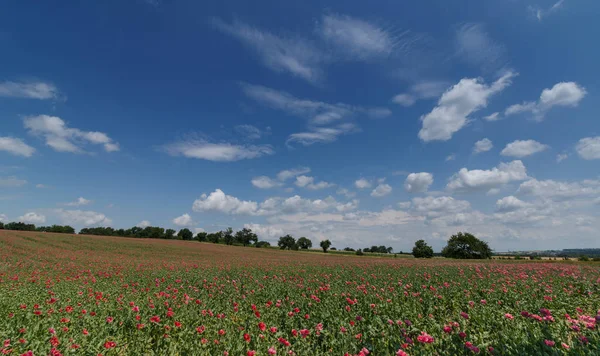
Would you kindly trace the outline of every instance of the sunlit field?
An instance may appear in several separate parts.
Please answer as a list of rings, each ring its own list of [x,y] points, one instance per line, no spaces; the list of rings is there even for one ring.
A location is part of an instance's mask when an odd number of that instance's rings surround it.
[[[21,355],[302,355],[460,355],[481,354],[504,355],[600,355],[600,265],[595,263],[493,261],[467,262],[439,259],[385,258],[285,251],[184,241],[155,240],[26,232],[0,231],[0,354]]]

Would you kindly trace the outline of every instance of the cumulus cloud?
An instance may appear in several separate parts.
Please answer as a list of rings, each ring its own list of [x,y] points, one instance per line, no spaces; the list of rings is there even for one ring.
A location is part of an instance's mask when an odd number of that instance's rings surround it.
[[[531,179],[521,184],[518,189],[517,193],[525,195],[530,195],[549,200],[558,201],[564,201],[585,198],[592,198],[596,196],[600,196],[600,180],[584,180],[580,182],[563,182],[552,180],[544,180],[540,181],[536,179]]]
[[[136,225],[137,227],[144,228],[151,226],[151,223],[147,220],[143,220],[141,221],[137,224]]]
[[[59,97],[59,91],[53,84],[41,82],[16,82],[7,81],[3,82],[0,82],[0,97],[22,98],[39,99],[39,100],[56,99]]]
[[[244,228],[250,229],[255,233],[256,233],[259,238],[266,240],[275,241],[279,237],[284,235],[284,231],[283,229],[267,225],[263,225],[254,223],[244,224]]]
[[[44,215],[38,214],[34,212],[29,212],[19,217],[17,221],[30,224],[42,224],[46,222],[46,218]]]
[[[220,189],[217,189],[208,195],[202,194],[200,198],[194,201],[192,210],[196,212],[213,211],[229,214],[256,214],[258,209],[258,203],[251,201],[243,201],[233,196],[227,195]]]
[[[542,144],[534,140],[517,140],[510,143],[501,151],[501,155],[510,157],[523,158],[546,150],[550,147],[548,145]]]
[[[388,195],[392,192],[392,188],[390,185],[386,184],[380,184],[369,194],[373,197],[383,197]]]
[[[120,150],[118,143],[115,142],[104,133],[95,131],[85,131],[74,128],[69,128],[61,118],[55,116],[41,115],[28,117],[24,118],[24,126],[32,135],[43,137],[47,145],[56,151],[61,152],[81,153],[85,152],[81,146],[87,144],[103,145],[105,152],[112,152]]]
[[[433,174],[425,172],[421,172],[419,173],[412,173],[408,175],[405,181],[404,185],[405,191],[412,193],[421,193],[426,192],[433,183]]]
[[[195,223],[192,218],[189,214],[186,213],[182,215],[173,219],[172,222],[176,225],[182,227],[188,227],[195,224]]]
[[[345,188],[339,188],[336,192],[336,194],[345,196],[347,198],[352,198],[356,196],[356,193],[349,190]]]
[[[227,162],[258,158],[263,156],[272,155],[275,153],[271,145],[240,145],[228,143],[213,143],[203,139],[193,139],[191,140],[185,140],[166,145],[164,148],[169,155],[180,156],[218,162]]]
[[[299,187],[305,188],[311,190],[318,190],[332,187],[335,185],[334,184],[323,181],[317,182],[315,182],[314,177],[307,176],[303,175],[296,177],[295,185]]]
[[[585,160],[589,160],[600,159],[600,135],[595,137],[591,137],[585,138],[579,140],[576,146],[576,150],[579,156]]]
[[[487,138],[482,139],[476,142],[473,149],[473,153],[477,154],[479,153],[486,152],[492,149],[493,145],[492,141]]]
[[[496,210],[499,212],[510,212],[521,209],[526,208],[531,206],[531,204],[523,201],[513,196],[508,196],[501,199],[497,200],[496,205]]]
[[[359,178],[361,179],[356,180],[354,184],[356,188],[361,189],[366,189],[371,187],[372,185],[372,183],[368,180],[364,178]]]
[[[260,177],[256,177],[251,180],[252,185],[260,189],[269,189],[282,186],[283,184],[280,182],[272,179],[267,176],[258,176]]]
[[[71,210],[60,209],[55,210],[64,224],[72,225],[95,226],[108,226],[112,224],[112,220],[101,213],[93,211]]]
[[[86,199],[82,197],[79,197],[76,201],[72,202],[66,203],[63,205],[70,206],[82,206],[91,204],[94,201]]]
[[[277,175],[277,179],[281,181],[285,181],[295,177],[303,174],[310,173],[311,169],[307,167],[299,167],[294,169],[284,170],[280,171]]]
[[[8,220],[8,219],[7,215],[3,214],[0,214],[0,222],[4,222]]]
[[[214,19],[213,22],[215,28],[237,39],[257,53],[262,63],[268,68],[276,72],[285,72],[305,80],[312,83],[318,82],[323,75],[321,67],[323,63],[327,60],[327,56],[321,51],[310,41],[297,37],[292,38],[280,36],[251,26],[235,20],[231,25],[219,19]]]
[[[536,102],[525,102],[521,104],[516,104],[509,107],[504,111],[506,116],[527,112],[533,114],[533,119],[537,121],[542,121],[549,110],[554,107],[577,107],[582,99],[586,96],[587,92],[585,88],[575,82],[561,82],[556,84],[550,89],[547,88],[543,90],[538,101]]]
[[[446,196],[436,197],[429,196],[423,198],[417,197],[412,199],[411,209],[415,212],[424,216],[430,219],[438,218],[449,214],[453,214],[470,210],[471,206],[468,201],[461,200],[457,200],[451,197]]]
[[[483,119],[489,122],[497,121],[501,119],[500,114],[499,112],[495,112],[491,114],[483,117]]]
[[[34,154],[35,150],[34,148],[28,145],[22,140],[18,138],[10,137],[0,137],[0,151],[8,152],[14,155],[26,157],[30,157]]]
[[[9,176],[11,177],[0,177],[0,187],[5,188],[10,188],[21,187],[28,183],[27,182],[26,180],[20,179],[14,176]]]
[[[515,181],[521,181],[528,178],[525,165],[520,160],[516,160],[509,163],[502,163],[490,170],[469,170],[463,167],[457,174],[453,175],[446,188],[451,191],[464,191],[487,190]]]
[[[469,122],[469,115],[487,106],[488,100],[495,94],[499,93],[511,84],[517,73],[508,72],[490,85],[485,84],[481,78],[464,78],[458,83],[446,91],[440,98],[436,107],[429,113],[421,117],[422,127],[419,133],[419,138],[426,142],[437,140],[445,141],[450,139],[452,135],[464,127]]]
[[[445,160],[446,162],[455,160],[456,158],[456,154],[451,154],[449,155],[445,158]]]

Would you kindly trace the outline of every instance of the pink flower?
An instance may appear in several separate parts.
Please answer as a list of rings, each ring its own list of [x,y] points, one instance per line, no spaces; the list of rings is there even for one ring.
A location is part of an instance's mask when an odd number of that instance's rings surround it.
[[[396,356],[409,356],[406,352],[400,349],[396,352]]]
[[[462,317],[465,319],[469,319],[469,315],[467,313],[463,312],[461,312],[460,315]]]
[[[555,342],[551,340],[545,340],[544,343],[548,346],[553,347],[555,344]]]
[[[254,356],[256,355],[256,351],[252,350],[251,350],[247,352],[247,356]]]
[[[512,314],[508,313],[506,313],[505,316],[507,319],[513,320],[514,318],[514,316]]]
[[[421,332],[421,336],[420,334],[417,338],[417,341],[423,343],[432,343],[434,342],[434,338],[430,335],[425,332]]]
[[[274,347],[270,347],[268,350],[268,354],[271,355],[276,355],[276,349]]]

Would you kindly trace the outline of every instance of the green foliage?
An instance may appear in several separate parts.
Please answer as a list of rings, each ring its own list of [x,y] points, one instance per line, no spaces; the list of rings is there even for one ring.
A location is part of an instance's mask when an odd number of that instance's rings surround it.
[[[176,231],[172,229],[167,229],[165,232],[165,238],[168,239],[173,239],[174,237],[174,235]]]
[[[233,234],[233,229],[230,227],[227,228],[227,229],[221,232],[221,235],[225,244],[230,245],[234,244],[235,238]]]
[[[205,232],[200,232],[196,235],[195,239],[200,242],[204,242],[207,241],[207,235],[209,235]]]
[[[220,240],[222,235],[221,236],[221,232],[217,232],[213,233],[209,233],[207,236],[207,240],[212,243],[219,243]]]
[[[27,231],[35,231],[36,228],[34,224],[26,224],[22,222],[11,222],[4,225],[4,229],[8,230]]]
[[[185,240],[191,240],[193,239],[193,235],[192,231],[187,228],[183,228],[185,229],[181,229],[177,235],[180,239]]]
[[[376,253],[380,253],[385,254],[390,253],[393,251],[392,247],[387,247],[382,245],[380,246],[373,245],[373,246],[365,248],[361,251],[365,252]]]
[[[361,249],[357,249],[355,254],[358,256],[363,256],[364,254],[362,250]]]
[[[416,258],[432,258],[434,254],[433,249],[423,240],[419,240],[415,242],[415,245],[412,251],[413,256]]]
[[[351,252],[355,251],[355,249],[348,247],[346,247],[342,250]]]
[[[588,256],[584,255],[583,255],[579,257],[578,260],[579,261],[586,262],[590,260]]]
[[[0,230],[4,229],[4,223],[0,222]]]
[[[249,244],[255,243],[259,240],[256,234],[252,232],[252,230],[247,228],[243,228],[242,230],[236,232],[235,237],[236,242],[240,243],[244,246],[251,245]]]
[[[477,238],[473,234],[460,232],[451,236],[446,247],[442,251],[442,256],[447,258],[466,259],[488,259],[492,257],[492,252],[487,243]]]
[[[324,253],[327,253],[327,250],[330,248],[331,244],[330,240],[327,239],[320,242],[320,246],[323,250]]]
[[[66,225],[65,226],[57,225],[53,225],[51,226],[41,226],[36,228],[36,231],[46,232],[59,233],[74,234],[75,232],[74,228],[70,226]]]
[[[300,249],[308,249],[312,247],[312,241],[309,239],[305,237],[301,237],[297,240],[297,244]]]
[[[285,249],[292,250],[297,249],[296,241],[290,234],[280,237],[279,242],[278,240],[278,245],[280,249]]]
[[[271,246],[271,244],[269,242],[265,241],[258,241],[254,246],[258,248],[266,248]]]

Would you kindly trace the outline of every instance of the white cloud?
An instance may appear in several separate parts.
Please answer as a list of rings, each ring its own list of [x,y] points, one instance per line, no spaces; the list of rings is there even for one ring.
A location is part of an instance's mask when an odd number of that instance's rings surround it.
[[[42,100],[51,99],[57,99],[59,95],[58,89],[52,84],[41,82],[20,82],[22,83],[6,81],[0,83],[0,97],[25,98],[38,99]]]
[[[309,41],[301,38],[284,38],[237,21],[232,24],[226,23],[216,18],[213,22],[217,29],[236,38],[256,52],[265,66],[277,72],[286,72],[313,83],[319,81],[323,74],[321,67],[322,63],[326,61],[327,57]]]
[[[31,157],[36,150],[22,141],[21,139],[12,137],[0,137],[0,151],[4,151],[8,152],[12,154],[27,157]]]
[[[49,188],[47,187],[49,186],[42,184],[36,184],[36,186],[35,187],[39,189]]]
[[[529,207],[532,205],[523,201],[513,196],[508,196],[501,199],[497,200],[496,205],[496,210],[499,212],[510,212]]]
[[[361,189],[366,189],[371,187],[372,185],[372,183],[368,180],[364,178],[359,178],[361,179],[356,180],[354,185],[355,185],[356,188]]]
[[[544,180],[540,181],[535,179],[530,180],[522,183],[519,187],[517,192],[520,194],[535,196],[544,199],[556,201],[564,201],[582,198],[592,198],[595,196],[600,196],[600,180],[584,180],[580,182],[563,182],[551,180]]]
[[[483,117],[483,119],[489,122],[497,121],[501,119],[500,114],[499,112],[495,112],[487,116]]]
[[[562,154],[557,154],[556,159],[557,163],[559,163],[568,158],[568,154],[564,153]]]
[[[489,190],[488,191],[486,194],[487,196],[491,196],[496,195],[500,193],[500,189],[496,188],[493,188]]]
[[[24,118],[24,125],[32,135],[44,137],[47,145],[57,151],[62,152],[82,153],[84,150],[80,146],[85,143],[96,144],[101,144],[107,152],[119,151],[119,144],[111,140],[105,133],[90,131],[83,131],[79,129],[69,128],[61,118],[53,116],[43,115],[28,117]]]
[[[164,148],[166,152],[174,156],[183,156],[189,158],[193,158],[219,162],[226,162],[237,161],[245,159],[253,159],[268,155],[272,155],[275,153],[273,149],[270,145],[239,145],[228,143],[211,143],[201,138],[196,140],[186,140],[166,145]]]
[[[446,162],[455,160],[456,158],[456,154],[451,154],[449,155],[445,158],[445,160]]]
[[[112,220],[105,216],[104,214],[93,211],[71,210],[57,209],[56,211],[64,224],[72,225],[95,226],[108,226],[112,224]]]
[[[577,107],[582,99],[586,96],[587,92],[586,89],[575,82],[561,82],[556,84],[550,89],[547,88],[543,90],[538,101],[536,102],[525,102],[521,104],[516,104],[509,107],[505,110],[505,116],[526,112],[531,112],[535,120],[539,121],[543,120],[546,113],[553,107]]]
[[[42,224],[46,222],[46,218],[44,215],[38,214],[34,212],[29,212],[19,217],[18,220],[20,222],[32,224]]]
[[[390,185],[386,184],[380,184],[369,194],[373,197],[383,197],[388,195],[392,192],[392,188]]]
[[[272,179],[267,176],[258,176],[260,177],[256,177],[251,180],[252,185],[260,189],[269,189],[282,186],[283,185],[282,183]]]
[[[311,169],[307,167],[299,167],[297,168],[288,170],[284,170],[280,171],[277,175],[277,179],[281,181],[285,181],[299,175],[310,173]]]
[[[94,201],[86,199],[82,197],[79,197],[76,201],[72,202],[66,203],[63,205],[70,206],[82,206],[91,204]]]
[[[473,153],[477,154],[479,153],[486,152],[492,149],[493,147],[492,141],[487,138],[482,139],[476,142],[473,149]]]
[[[501,155],[506,156],[519,158],[523,158],[543,151],[548,149],[550,147],[548,145],[542,144],[534,140],[517,140],[510,143],[501,151]]]
[[[11,177],[3,177],[5,178],[0,177],[0,188],[11,188],[24,186],[27,182],[26,180],[20,179],[14,176],[9,176]]]
[[[482,24],[467,23],[459,27],[456,32],[455,45],[457,54],[467,62],[473,65],[479,66],[485,71],[493,71],[506,65],[504,61],[505,48],[493,40],[485,30]]]
[[[512,83],[512,78],[517,75],[512,72],[508,72],[490,85],[486,85],[480,78],[464,78],[458,83],[446,91],[440,98],[436,107],[428,114],[421,116],[422,127],[419,133],[419,138],[426,142],[437,140],[445,141],[450,139],[452,135],[464,127],[469,121],[469,115],[487,106],[488,100],[495,94],[500,92]]]
[[[195,224],[195,223],[189,214],[186,213],[182,215],[173,219],[172,222],[176,225],[181,227],[185,227],[190,226]]]
[[[429,99],[437,97],[442,94],[449,85],[449,83],[444,81],[422,81],[415,84],[410,87],[409,92],[399,94],[392,98],[392,102],[407,107],[414,105],[417,100],[424,99]]]
[[[242,201],[235,197],[225,194],[221,189],[217,189],[209,195],[204,194],[198,199],[194,201],[192,210],[196,212],[211,211],[216,211],[228,214],[247,214],[252,215],[257,213],[258,207],[258,203],[251,201]]]
[[[331,127],[315,127],[306,132],[295,133],[290,135],[286,141],[286,145],[290,146],[295,143],[297,143],[306,146],[312,145],[318,143],[330,143],[336,141],[339,136],[345,135],[359,131],[359,129],[353,123],[346,123]]]
[[[299,187],[305,188],[311,190],[318,190],[332,187],[335,185],[324,181],[321,181],[317,183],[314,182],[314,177],[307,176],[303,175],[296,177],[295,185]]]
[[[502,163],[490,170],[469,170],[463,167],[457,174],[453,175],[446,188],[451,191],[471,191],[483,189],[487,190],[493,188],[515,181],[520,181],[528,178],[525,167],[520,160],[516,160],[509,163]]]
[[[234,130],[245,139],[252,140],[260,139],[262,137],[263,133],[261,130],[256,127],[252,125],[244,124],[246,125],[239,125],[234,127]]]
[[[339,188],[336,192],[336,194],[345,196],[347,198],[352,198],[356,196],[356,193],[349,190],[345,188]]]
[[[398,203],[398,207],[401,209],[409,209],[411,207],[411,203],[410,201],[406,201],[404,202],[400,202]]]
[[[564,6],[562,6],[565,0],[559,0],[551,6],[551,7],[547,9],[543,9],[538,7],[530,6],[528,8],[531,13],[537,18],[537,20],[541,22],[543,17],[545,17],[552,13],[557,11],[563,7]]]
[[[202,232],[206,232],[205,229],[198,227],[197,227],[193,229],[194,234],[197,234]]]
[[[267,240],[274,241],[279,237],[284,235],[284,230],[282,229],[267,225],[263,225],[254,223],[244,224],[244,228],[251,229],[261,239]]]
[[[450,214],[464,212],[471,208],[469,201],[457,200],[451,197],[446,196],[436,197],[429,196],[424,198],[416,197],[412,199],[412,210],[427,217],[427,218],[432,219],[438,218]]]
[[[586,160],[600,159],[600,135],[595,137],[591,137],[585,138],[579,140],[576,146],[576,150],[580,157]]]
[[[139,222],[136,226],[141,228],[145,228],[151,226],[151,223],[147,220],[143,220]]]
[[[412,193],[421,193],[426,192],[433,183],[433,174],[425,172],[421,172],[419,173],[412,173],[408,175],[405,181],[404,185],[405,191]]]
[[[0,214],[0,222],[4,222],[8,220],[8,219],[7,215],[3,214]]]
[[[375,57],[385,57],[390,55],[398,44],[399,38],[396,37],[393,32],[368,22],[343,15],[325,15],[317,26],[317,30],[320,36],[343,58],[348,58],[364,60]]]

